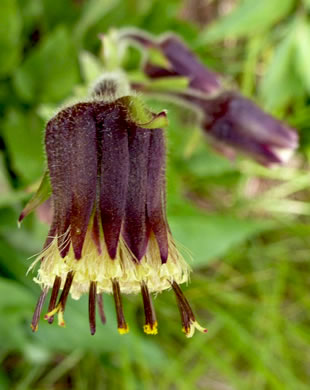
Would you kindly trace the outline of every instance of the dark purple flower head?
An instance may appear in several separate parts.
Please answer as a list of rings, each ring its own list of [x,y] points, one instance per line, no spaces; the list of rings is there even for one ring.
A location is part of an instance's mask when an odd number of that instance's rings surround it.
[[[169,35],[157,40],[149,37],[138,31],[134,32],[129,32],[123,34],[123,38],[135,42],[146,49],[155,49],[159,51],[164,59],[161,64],[155,64],[151,59],[151,55],[147,56],[143,66],[144,73],[151,79],[165,78],[177,76],[186,76],[189,80],[189,89],[182,91],[165,90],[161,88],[160,93],[162,97],[172,98],[177,102],[185,103],[200,111],[202,118],[202,128],[219,147],[228,147],[242,151],[264,165],[269,165],[286,162],[298,146],[298,135],[294,130],[260,109],[256,104],[234,91],[226,90],[221,83],[219,76],[200,63],[190,50],[175,35]],[[135,87],[146,92],[157,92],[152,87],[136,84]],[[163,64],[167,60],[167,65]]]
[[[101,294],[105,292],[114,294],[119,333],[127,333],[128,329],[122,309],[121,293],[142,293],[146,320],[144,329],[147,334],[157,334],[157,324],[150,293],[172,288],[176,294],[186,335],[191,336],[196,328],[205,331],[197,323],[178,285],[188,280],[189,269],[174,245],[166,217],[165,192],[165,136],[161,127],[166,123],[166,113],[152,114],[138,98],[129,95],[113,99],[118,85],[102,80],[94,87],[92,101],[76,104],[62,110],[48,122],[46,127],[45,144],[52,197],[53,219],[48,237],[43,250],[36,262],[41,262],[36,281],[43,287],[33,318],[32,329],[36,330],[44,301],[48,290],[53,288],[46,318],[51,324],[56,313],[60,325],[64,325],[63,315],[69,292],[76,300],[84,293],[89,293],[89,317],[91,333],[95,334],[96,300],[101,318],[105,320]],[[36,197],[22,214],[21,219],[44,198],[42,188],[48,188],[46,175]]]

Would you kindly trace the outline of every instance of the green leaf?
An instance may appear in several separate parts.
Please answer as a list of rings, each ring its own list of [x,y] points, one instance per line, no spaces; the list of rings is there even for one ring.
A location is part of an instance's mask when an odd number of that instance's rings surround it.
[[[3,390],[8,390],[10,389],[10,385],[9,381],[7,377],[1,368],[0,373],[0,388]]]
[[[0,201],[0,234],[11,230],[16,229],[17,226],[16,221],[18,217],[18,215],[17,210],[14,210],[10,207],[3,207]]]
[[[0,5],[0,76],[4,76],[12,72],[17,64],[19,60],[20,54],[20,36],[22,25],[22,21],[17,4],[15,0],[1,0]]]
[[[9,180],[8,174],[7,174],[4,160],[4,156],[2,152],[0,152],[0,201],[2,197],[5,196],[11,192],[11,188],[8,178]]]
[[[95,56],[91,53],[86,51],[82,51],[79,56],[79,61],[80,63],[82,76],[84,81],[88,84],[94,82],[103,72],[103,65],[96,56]]]
[[[7,114],[4,121],[3,130],[3,135],[12,163],[12,167],[16,174],[21,176],[25,183],[31,183],[37,179],[42,175],[44,168],[44,157],[42,144],[43,128],[43,123],[34,113],[25,114],[12,108]]]
[[[73,25],[79,17],[81,13],[81,6],[77,4],[77,1],[67,0],[58,1],[52,0],[30,0],[33,4],[35,1],[39,1],[40,5],[43,9],[43,16],[44,20],[49,31],[53,26],[60,25],[64,25],[71,29]]]
[[[178,243],[185,247],[185,251],[189,250],[194,261],[192,267],[199,267],[205,265],[223,255],[233,246],[235,246],[243,242],[247,239],[263,231],[271,228],[272,224],[268,222],[249,220],[244,220],[232,216],[220,215],[214,215],[206,216],[197,214],[184,216],[176,215],[169,216],[169,223],[174,237]]]
[[[310,0],[303,0],[304,5],[309,11],[310,9]]]
[[[43,7],[42,0],[17,0],[18,5],[20,14],[23,22],[23,41],[28,41],[26,40],[31,39],[31,35],[38,26],[42,20],[43,16]]]
[[[24,323],[29,314],[33,309],[35,303],[33,298],[33,294],[19,283],[4,278],[0,278],[0,315],[2,320],[0,321],[1,343],[1,348],[11,348],[17,349],[22,348],[26,341],[26,335]]]
[[[2,232],[0,238],[0,258],[1,274],[8,275],[18,281],[22,284],[29,282],[26,278],[27,266],[30,266],[26,262],[27,257],[29,257],[30,253],[23,251],[18,250],[15,246],[9,244],[4,236],[4,234],[11,228],[7,225],[7,229],[1,228]],[[28,242],[29,240],[29,234],[28,236]]]
[[[305,83],[306,88],[310,93],[310,49],[309,51],[310,45],[310,28],[308,24],[305,19],[301,19],[298,24],[296,30],[296,61],[297,72],[298,72],[300,77]]]
[[[39,187],[38,189],[30,200],[25,207],[22,212],[19,218],[19,222],[20,222],[33,211],[43,203],[50,197],[51,193],[51,188],[49,174],[46,170]]]
[[[197,177],[202,178],[218,176],[226,173],[233,172],[235,168],[231,162],[227,159],[220,155],[215,153],[212,149],[205,144],[206,141],[203,136],[199,133],[200,137],[199,140],[199,144],[193,154],[186,162],[186,168],[193,177]]]
[[[57,102],[65,98],[72,90],[74,86],[79,80],[79,74],[77,56],[69,32],[63,27],[59,27],[52,33],[36,48],[33,51],[16,73],[14,80],[16,90],[22,100],[31,103],[36,101],[45,102]]]
[[[296,72],[295,66],[296,56],[296,35],[295,24],[293,24],[287,32],[286,36],[276,48],[271,61],[267,68],[266,72],[261,84],[260,93],[265,107],[269,109],[273,109],[287,104],[292,99],[302,95],[304,92],[303,84]]]
[[[0,310],[3,311],[4,309],[13,308],[13,307],[18,308],[22,310],[28,307],[33,307],[33,294],[19,283],[0,277]]]
[[[80,20],[75,27],[74,34],[77,40],[81,39],[88,30],[90,28],[103,18],[105,15],[119,3],[119,0],[112,0],[108,1],[104,0],[89,0],[91,1],[85,2],[85,6]]]
[[[28,198],[28,194],[23,191],[13,191],[9,192],[0,195],[0,208],[9,206],[10,205],[15,205],[21,201],[23,201],[27,199]]]
[[[245,0],[230,13],[217,21],[205,31],[199,39],[199,43],[212,42],[221,40],[225,38],[238,38],[251,35],[255,35],[267,29],[287,15],[291,10],[296,0]]]

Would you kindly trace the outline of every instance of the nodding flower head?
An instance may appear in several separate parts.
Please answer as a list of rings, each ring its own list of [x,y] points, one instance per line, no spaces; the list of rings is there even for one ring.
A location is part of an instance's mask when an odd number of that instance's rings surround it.
[[[189,85],[183,90],[161,89],[157,91],[149,84],[137,83],[133,85],[136,89],[146,92],[160,93],[161,99],[165,97],[176,102],[187,105],[199,113],[202,129],[209,137],[215,146],[223,150],[239,150],[248,155],[262,164],[267,165],[286,163],[298,146],[298,135],[293,129],[266,113],[253,102],[235,91],[227,89],[219,75],[210,70],[199,61],[185,44],[176,35],[165,35],[157,40],[138,30],[125,30],[121,35],[121,39],[137,44],[141,47],[148,50],[148,55],[144,56],[143,71],[151,79],[170,78],[172,81],[175,76],[186,76]],[[160,55],[160,62],[156,56],[152,58],[152,49]]]
[[[102,80],[94,87],[92,101],[76,104],[62,110],[47,123],[45,139],[48,171],[36,197],[24,211],[20,220],[35,206],[46,197],[42,196],[49,175],[53,210],[53,220],[43,250],[34,263],[40,265],[35,281],[41,285],[42,291],[36,307],[32,322],[32,330],[37,330],[42,307],[49,290],[51,294],[48,310],[45,319],[51,323],[57,314],[59,325],[64,326],[64,312],[69,293],[75,299],[79,299],[82,294],[89,293],[89,319],[91,334],[95,334],[97,305],[102,322],[105,322],[102,293],[113,294],[119,333],[127,333],[129,329],[124,317],[122,303],[122,294],[142,294],[145,316],[144,331],[148,334],[157,334],[157,323],[151,295],[170,288],[175,292],[185,334],[189,337],[193,335],[195,329],[206,332],[197,322],[190,307],[179,286],[188,281],[190,269],[175,246],[167,221],[165,207],[165,136],[162,128],[167,122],[165,111],[155,115],[147,110],[138,98],[131,96],[115,96],[116,85],[109,81]],[[106,91],[110,99],[105,99]]]

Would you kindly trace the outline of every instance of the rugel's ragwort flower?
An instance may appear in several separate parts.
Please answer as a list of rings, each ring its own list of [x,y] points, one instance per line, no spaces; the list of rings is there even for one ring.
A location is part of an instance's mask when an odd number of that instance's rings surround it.
[[[253,102],[235,91],[226,88],[220,76],[203,65],[177,36],[166,34],[162,37],[155,39],[142,31],[136,30],[125,30],[121,35],[122,40],[132,42],[149,51],[149,55],[144,57],[143,71],[150,79],[171,78],[178,76],[185,76],[188,80],[188,87],[181,91],[175,91],[161,88],[159,92],[162,97],[172,98],[174,102],[188,105],[199,113],[202,128],[216,146],[223,150],[230,148],[239,150],[267,166],[287,162],[298,145],[298,135],[293,129],[263,111]],[[156,92],[151,85],[133,84],[136,89],[146,92]],[[152,50],[156,50],[162,57],[158,64],[152,60]]]
[[[114,295],[119,333],[127,333],[129,329],[124,317],[121,294],[142,293],[145,316],[144,331],[148,334],[157,334],[157,323],[151,294],[172,288],[176,296],[182,320],[183,329],[187,337],[191,337],[196,329],[206,332],[196,321],[192,311],[178,284],[188,281],[190,269],[176,248],[167,222],[165,208],[165,137],[162,128],[166,123],[166,113],[162,112],[156,115],[147,110],[137,98],[132,96],[117,96],[117,83],[108,78],[95,86],[92,101],[76,104],[62,110],[47,123],[45,139],[48,172],[36,196],[22,214],[20,221],[39,203],[45,199],[46,185],[49,175],[52,195],[53,220],[44,249],[35,262],[41,264],[35,281],[41,285],[42,291],[33,316],[32,329],[37,330],[40,314],[48,292],[51,288],[51,295],[46,319],[51,323],[57,314],[59,325],[64,326],[64,312],[69,292],[74,299],[79,299],[82,294],[89,293],[89,319],[91,334],[96,332],[96,301],[102,322],[105,322],[102,299],[102,292]]]

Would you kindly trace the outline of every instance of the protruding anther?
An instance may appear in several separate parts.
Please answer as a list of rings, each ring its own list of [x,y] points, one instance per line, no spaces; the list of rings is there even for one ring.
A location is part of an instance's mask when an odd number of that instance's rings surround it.
[[[61,278],[58,276],[56,276],[54,282],[53,286],[50,300],[48,308],[48,313],[52,312],[55,308],[59,291],[61,284]],[[52,324],[54,319],[54,317],[53,315],[46,318],[46,316],[43,318],[47,319],[49,324]]]
[[[90,282],[89,295],[89,322],[91,335],[94,335],[96,331],[96,293],[97,287],[96,282],[92,281]]]
[[[196,329],[202,333],[206,333],[207,329],[202,327],[196,320],[192,310],[187,300],[178,284],[174,280],[171,285],[175,294],[181,317],[182,325],[182,329],[188,338],[192,337]]]
[[[125,320],[122,303],[119,282],[114,279],[112,281],[113,295],[115,303],[116,314],[117,316],[118,330],[120,334],[125,334],[129,332],[129,328]]]
[[[31,325],[32,331],[35,332],[38,330],[38,323],[40,319],[40,315],[48,292],[48,287],[44,288],[40,295],[36,305],[32,320]]]
[[[152,300],[145,282],[144,281],[141,285],[141,290],[143,301],[145,317],[145,324],[143,328],[145,333],[151,335],[155,335],[158,333],[156,316]]]
[[[44,318],[48,320],[50,323],[50,319],[57,313],[58,313],[58,325],[64,327],[65,327],[65,322],[63,316],[64,313],[67,300],[73,280],[74,274],[71,270],[67,275],[65,283],[60,297],[57,306],[47,313]]]

